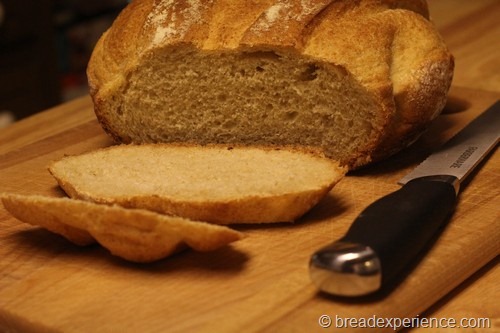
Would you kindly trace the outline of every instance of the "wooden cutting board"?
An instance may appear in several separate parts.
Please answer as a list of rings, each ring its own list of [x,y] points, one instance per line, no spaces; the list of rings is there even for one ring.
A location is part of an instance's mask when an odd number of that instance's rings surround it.
[[[355,300],[335,298],[318,293],[309,280],[308,260],[314,250],[341,236],[364,207],[381,196],[398,189],[397,180],[425,158],[430,151],[444,142],[500,97],[500,94],[454,87],[444,114],[437,119],[425,136],[409,149],[382,163],[351,174],[341,181],[321,203],[296,223],[259,226],[238,226],[248,237],[225,248],[209,253],[184,252],[156,263],[144,265],[131,264],[116,258],[98,246],[80,248],[47,231],[21,223],[0,207],[0,332],[276,332],[304,332],[325,331],[317,324],[321,315],[329,315],[336,322],[337,318],[413,318],[426,309],[500,253],[499,243],[500,156],[495,150],[460,195],[457,209],[441,236],[423,259],[393,291]],[[90,100],[83,98],[21,121],[0,133],[0,192],[45,194],[55,196],[64,195],[46,169],[47,163],[66,154],[75,154],[110,145],[111,141],[102,131],[94,117]],[[372,329],[377,332],[393,332],[391,327]],[[351,331],[367,331],[360,328]]]

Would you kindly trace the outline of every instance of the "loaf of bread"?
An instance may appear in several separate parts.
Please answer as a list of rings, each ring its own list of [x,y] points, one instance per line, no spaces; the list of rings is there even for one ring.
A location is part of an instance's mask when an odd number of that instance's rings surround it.
[[[453,58],[429,18],[425,0],[254,0],[133,0],[96,45],[88,66],[88,77],[96,115],[103,127],[116,141],[124,143],[183,142],[204,144],[215,143],[280,146],[287,145],[319,148],[328,156],[353,169],[387,157],[412,143],[428,126],[444,107],[453,72]]]
[[[310,209],[331,190],[334,185],[344,176],[346,169],[341,167],[333,160],[306,152],[287,150],[216,146],[183,146],[167,144],[115,145],[80,155],[68,156],[52,164],[48,169],[70,197],[105,204],[115,204],[125,207],[146,209],[160,213],[219,224],[242,223],[261,223],[294,221]]]
[[[211,251],[238,240],[242,238],[244,234],[226,227],[175,217],[167,216],[140,209],[126,209],[121,207],[103,205],[66,198],[56,198],[34,195],[2,194],[0,198],[5,208],[14,216],[24,222],[40,226],[65,237],[69,240],[79,245],[87,245],[93,243],[94,239],[113,254],[129,261],[138,262],[149,262],[158,260],[168,256],[182,249],[187,246],[198,251]]]

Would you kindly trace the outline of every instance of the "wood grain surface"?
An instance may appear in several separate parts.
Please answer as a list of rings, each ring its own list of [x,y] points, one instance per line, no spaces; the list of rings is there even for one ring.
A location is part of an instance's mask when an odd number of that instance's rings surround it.
[[[500,50],[498,43],[500,32],[500,2],[496,0],[479,0],[475,1],[461,0],[428,0],[433,21],[440,31],[455,57],[455,73],[453,81],[454,85],[491,91],[500,92]],[[486,332],[495,332],[500,331],[500,308],[497,304],[500,297],[500,270],[498,266],[499,258],[498,256],[470,278],[425,312],[421,316],[432,318],[452,318],[459,319],[464,317],[481,318],[489,318],[491,322],[491,328],[476,329],[450,328],[442,330],[447,333]],[[417,328],[406,331],[409,333],[417,333],[432,332],[432,330]],[[497,216],[497,225],[500,221]]]
[[[135,265],[116,259],[99,247],[79,248],[46,231],[17,222],[4,211],[0,210],[0,273],[0,328],[26,332],[48,331],[77,332],[134,332],[141,329],[150,332],[225,332],[244,331],[295,332],[320,330],[317,322],[320,315],[325,314],[341,318],[378,316],[382,318],[415,316],[425,310],[491,260],[498,252],[499,231],[497,227],[500,171],[499,154],[493,154],[462,193],[456,213],[441,237],[423,260],[399,286],[390,293],[363,299],[354,302],[325,296],[318,293],[308,279],[307,264],[310,254],[320,245],[340,236],[363,207],[382,195],[397,189],[396,181],[423,158],[432,148],[442,143],[498,98],[500,94],[453,88],[447,112],[436,121],[426,136],[410,149],[383,163],[348,176],[309,214],[295,224],[238,227],[249,236],[232,246],[210,253],[186,252],[151,265]],[[12,140],[12,148],[2,155],[0,169],[3,180],[0,191],[61,196],[61,192],[45,167],[49,162],[66,154],[75,154],[111,144],[93,118],[89,98],[83,98],[18,124],[30,130],[33,124],[42,123],[45,115],[67,114],[70,127],[54,128],[51,134],[42,133],[39,139],[29,133],[23,133],[24,140]],[[6,134],[13,130],[21,128],[15,125]]]
[[[498,51],[490,49],[498,33],[497,17],[500,12],[497,1],[431,1],[431,14],[457,57],[457,75],[445,113],[439,117],[427,134],[411,148],[387,161],[350,175],[340,182],[328,197],[297,223],[266,226],[238,226],[249,237],[228,247],[209,253],[185,252],[150,265],[134,265],[115,258],[98,246],[80,248],[49,232],[19,222],[0,208],[0,332],[305,332],[325,331],[317,324],[321,315],[329,315],[332,319],[349,317],[410,318],[418,315],[437,317],[489,317],[493,327],[483,332],[491,332],[500,329],[498,310],[491,299],[498,293],[498,271],[492,262],[499,252],[499,240],[500,155],[494,152],[465,188],[456,211],[443,233],[419,264],[410,271],[406,279],[393,289],[374,296],[353,301],[319,294],[309,280],[307,265],[311,252],[340,236],[364,207],[377,198],[397,189],[396,181],[419,162],[434,148],[445,141],[500,97],[500,84],[494,71],[499,68]],[[28,118],[0,132],[0,192],[33,193],[57,196],[64,195],[46,169],[48,163],[67,154],[74,154],[110,145],[111,141],[102,131],[94,117],[90,99],[85,97]],[[477,56],[477,45],[486,47],[489,51],[482,56]],[[472,31],[479,32],[472,42],[466,38]],[[392,327],[370,330],[376,332],[392,332]],[[415,328],[409,332],[420,332],[424,329]],[[478,16],[490,23],[478,22]],[[347,331],[368,331],[364,329],[352,329]]]

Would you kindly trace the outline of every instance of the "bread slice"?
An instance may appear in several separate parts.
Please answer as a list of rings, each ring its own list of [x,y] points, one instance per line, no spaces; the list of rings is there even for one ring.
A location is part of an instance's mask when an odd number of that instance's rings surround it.
[[[36,195],[29,195],[3,194],[1,198],[5,208],[14,216],[22,221],[34,225],[38,225],[63,236],[69,240],[79,245],[91,244],[94,239],[113,254],[133,262],[149,262],[164,258],[186,246],[198,251],[211,251],[242,238],[244,234],[226,227],[174,217],[166,216],[140,209],[126,209],[121,207],[103,205],[66,198],[55,198]]]
[[[344,176],[346,169],[339,166],[337,162],[323,156],[296,150],[268,149],[253,147],[200,146],[157,144],[125,145],[114,146],[76,156],[68,156],[50,165],[49,170],[70,197],[107,204],[117,204],[124,207],[146,209],[166,214],[219,224],[284,222],[296,220],[317,203]]]
[[[41,196],[28,196],[5,193],[0,193],[0,200],[3,204],[4,208],[20,221],[36,226],[40,226],[54,233],[64,237],[76,245],[83,246],[89,245],[95,243],[95,240],[90,233],[83,228],[78,226],[74,226],[65,222],[72,219],[75,211],[68,210],[68,206],[63,205],[67,201],[61,201],[61,199],[49,198],[45,198]],[[43,209],[47,202],[58,205],[61,209],[55,215],[52,211]]]
[[[387,157],[407,146],[419,137],[444,107],[453,74],[453,58],[433,24],[429,21],[426,0],[324,0],[306,1],[300,0],[278,1],[217,0],[179,1],[137,0],[130,3],[96,45],[88,66],[88,78],[97,118],[103,127],[117,142],[126,143],[186,142],[203,144],[214,143],[257,145],[317,146],[328,156],[353,169]]]

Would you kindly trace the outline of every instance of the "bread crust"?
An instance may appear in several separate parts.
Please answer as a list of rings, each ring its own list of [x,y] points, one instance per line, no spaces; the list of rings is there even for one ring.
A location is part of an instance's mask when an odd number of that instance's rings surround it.
[[[61,235],[77,245],[88,245],[97,242],[109,250],[112,254],[133,262],[145,263],[162,259],[188,247],[201,252],[212,251],[244,237],[242,233],[226,227],[213,225],[203,222],[162,215],[139,209],[126,209],[115,206],[100,205],[84,201],[65,198],[48,197],[37,195],[23,195],[2,193],[0,198],[6,209],[23,222],[40,226],[48,230]]]
[[[159,50],[190,48],[203,52],[234,52],[239,53],[268,50],[294,57],[306,57],[343,68],[366,89],[366,95],[374,102],[373,112],[377,120],[373,125],[376,135],[372,136],[366,146],[352,152],[350,159],[341,161],[352,169],[388,157],[416,140],[443,108],[453,75],[453,58],[430,20],[426,0],[362,0],[358,1],[336,0],[285,1],[269,0],[189,0],[182,1],[134,0],[119,16],[112,26],[97,43],[88,66],[90,92],[94,102],[96,115],[106,132],[118,142],[128,143],[138,141],[123,128],[114,123],[111,114],[119,112],[121,95],[128,89],[130,74],[140,69],[143,62],[149,57],[154,57]]]
[[[118,205],[128,208],[140,208],[164,214],[219,224],[294,222],[319,202],[343,177],[346,170],[317,151],[289,148],[285,150],[256,147],[209,145],[205,146],[161,144],[144,144],[113,146],[79,155],[65,157],[50,164],[49,170],[63,190],[72,198],[108,205]],[[109,182],[117,184],[109,193]],[[145,167],[149,163],[155,167]]]

